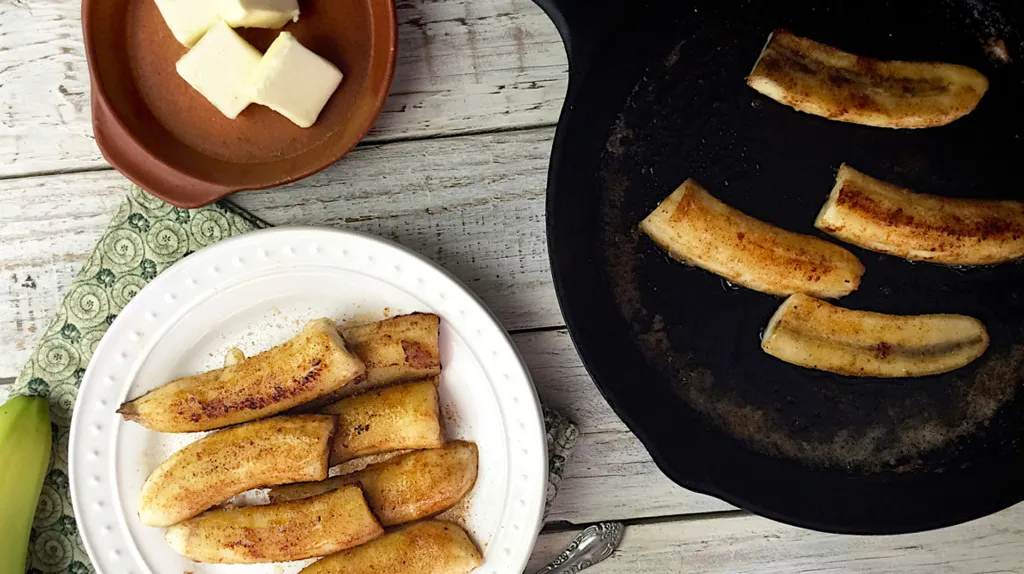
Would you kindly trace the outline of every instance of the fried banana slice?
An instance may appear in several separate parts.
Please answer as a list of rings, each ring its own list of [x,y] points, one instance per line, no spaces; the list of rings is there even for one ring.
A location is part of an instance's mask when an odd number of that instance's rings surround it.
[[[974,69],[954,64],[925,62],[882,61],[855,55],[793,34],[784,30],[777,30],[772,35],[747,79],[750,87],[770,98],[799,111],[833,120],[885,128],[923,128],[947,125],[974,110],[988,89],[988,79]]]
[[[473,488],[477,475],[478,455],[476,445],[470,442],[454,441],[443,448],[417,451],[368,467],[362,471],[312,483],[288,485],[272,489],[269,494],[271,502],[284,502],[321,494],[344,485],[359,483],[362,487],[372,510],[384,526],[393,526],[437,514],[453,506]]]
[[[949,265],[983,265],[1007,262],[1024,257],[1024,202],[949,198],[917,193],[876,179],[843,164],[839,170],[835,186],[815,222],[816,227],[846,242],[871,250],[917,261],[926,261]]]
[[[391,318],[371,324],[340,328],[340,332],[354,353],[362,359],[367,368],[367,377],[343,392],[351,394],[390,384],[428,378],[440,374],[441,368],[439,345],[439,331],[440,319],[436,314],[415,313]]]
[[[347,486],[322,495],[288,503],[212,510],[169,527],[165,534],[165,540],[179,554],[195,562],[229,564],[251,564],[299,560],[331,554],[368,542],[383,534],[383,529],[368,507],[362,492],[358,486]]]
[[[436,378],[416,382],[406,383],[372,391],[344,399],[322,409],[322,413],[338,415],[339,421],[332,448],[330,462],[332,466],[359,457],[400,450],[439,448],[445,444],[441,425]]]
[[[308,323],[297,336],[279,346],[226,367],[197,375],[178,379],[155,389],[132,401],[122,404],[118,411],[124,418],[156,431],[174,433],[213,430],[274,415],[335,391],[362,376],[365,371],[362,361],[347,350],[332,320],[320,319]],[[232,360],[238,361],[238,353],[232,353]]]
[[[761,347],[767,353],[788,363],[844,375],[890,378],[915,377],[943,373],[965,366],[982,355],[989,345],[989,336],[983,324],[972,317],[943,314],[912,316],[899,316],[840,308],[802,294],[797,294],[788,298],[772,317],[764,333]]]
[[[365,545],[324,558],[303,569],[299,574],[467,574],[480,566],[483,560],[479,551],[462,528],[450,522],[434,520],[413,524],[389,533]]]
[[[640,229],[676,260],[701,267],[730,281],[754,290],[776,295],[788,295],[799,292],[809,293],[821,298],[839,298],[857,289],[865,268],[851,252],[821,239],[784,230],[749,216],[717,200],[691,178],[685,182],[656,208],[640,225]]]
[[[330,446],[336,427],[336,417],[328,415],[300,415],[276,417],[238,426],[211,434],[181,449],[158,466],[144,482],[141,493],[139,516],[141,523],[148,526],[169,526],[190,518],[233,496],[253,488],[305,481],[321,480],[327,477]]]
[[[396,383],[423,379],[439,375],[441,371],[439,340],[439,329],[440,319],[436,314],[414,313],[395,317],[374,323],[349,327],[340,327],[339,331],[345,340],[348,348],[362,360],[367,369],[366,376],[330,394],[314,401],[306,407],[316,409],[344,397]]]

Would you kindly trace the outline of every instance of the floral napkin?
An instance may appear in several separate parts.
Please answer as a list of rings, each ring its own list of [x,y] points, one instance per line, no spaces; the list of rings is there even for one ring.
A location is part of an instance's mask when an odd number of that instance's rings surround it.
[[[9,395],[28,394],[48,397],[50,404],[54,440],[50,466],[43,488],[30,541],[28,573],[88,574],[94,572],[78,535],[68,488],[68,443],[71,415],[85,369],[98,343],[115,317],[140,289],[167,267],[196,250],[224,239],[269,225],[226,201],[193,210],[176,209],[133,186],[94,250],[73,282],[54,319],[40,339],[33,354],[12,386],[0,387],[0,403]],[[547,501],[549,506],[557,492],[564,465],[577,439],[577,428],[560,414],[544,409],[549,455],[549,482]]]

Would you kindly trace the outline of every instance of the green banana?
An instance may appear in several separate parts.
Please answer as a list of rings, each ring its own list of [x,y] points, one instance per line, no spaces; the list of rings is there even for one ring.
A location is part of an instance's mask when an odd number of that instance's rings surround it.
[[[23,574],[25,570],[31,527],[49,462],[51,450],[51,430],[48,403],[45,398],[38,397],[16,396],[0,406],[0,532],[3,536],[0,546],[0,574]]]

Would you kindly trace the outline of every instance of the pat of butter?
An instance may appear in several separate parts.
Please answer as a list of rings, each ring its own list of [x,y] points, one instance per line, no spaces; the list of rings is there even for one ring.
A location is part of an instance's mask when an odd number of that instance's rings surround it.
[[[303,46],[289,32],[281,32],[268,49],[253,76],[250,94],[252,101],[266,106],[280,113],[297,125],[304,128],[312,126],[329,99],[341,82],[343,75],[333,64]]]
[[[216,6],[221,18],[233,27],[249,27],[279,29],[290,21],[297,22],[300,14],[298,0],[216,0]]]
[[[261,53],[243,39],[223,21],[218,21],[200,40],[194,47],[176,63],[177,73],[227,117],[233,119],[249,105],[248,88],[252,75],[261,62]]]
[[[211,0],[156,0],[156,4],[164,20],[177,40],[187,47],[192,47],[219,19],[217,8]]]

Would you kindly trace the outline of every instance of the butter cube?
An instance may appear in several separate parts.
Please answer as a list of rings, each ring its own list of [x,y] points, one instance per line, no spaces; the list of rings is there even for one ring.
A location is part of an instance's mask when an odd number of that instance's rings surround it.
[[[219,19],[217,8],[212,0],[156,0],[156,4],[164,20],[177,40],[187,47],[192,47]]]
[[[297,22],[300,14],[298,0],[216,0],[215,3],[221,18],[233,27],[249,27],[279,29],[290,21]]]
[[[223,21],[218,21],[200,40],[194,47],[177,62],[176,67],[178,74],[207,99],[228,118],[235,119],[249,104],[248,89],[250,81],[261,60],[261,53],[243,39]]]
[[[342,80],[343,75],[333,64],[303,46],[289,32],[281,32],[268,49],[254,74],[250,94],[252,101],[266,106],[280,113],[299,126],[304,128],[312,126],[323,108]]]

